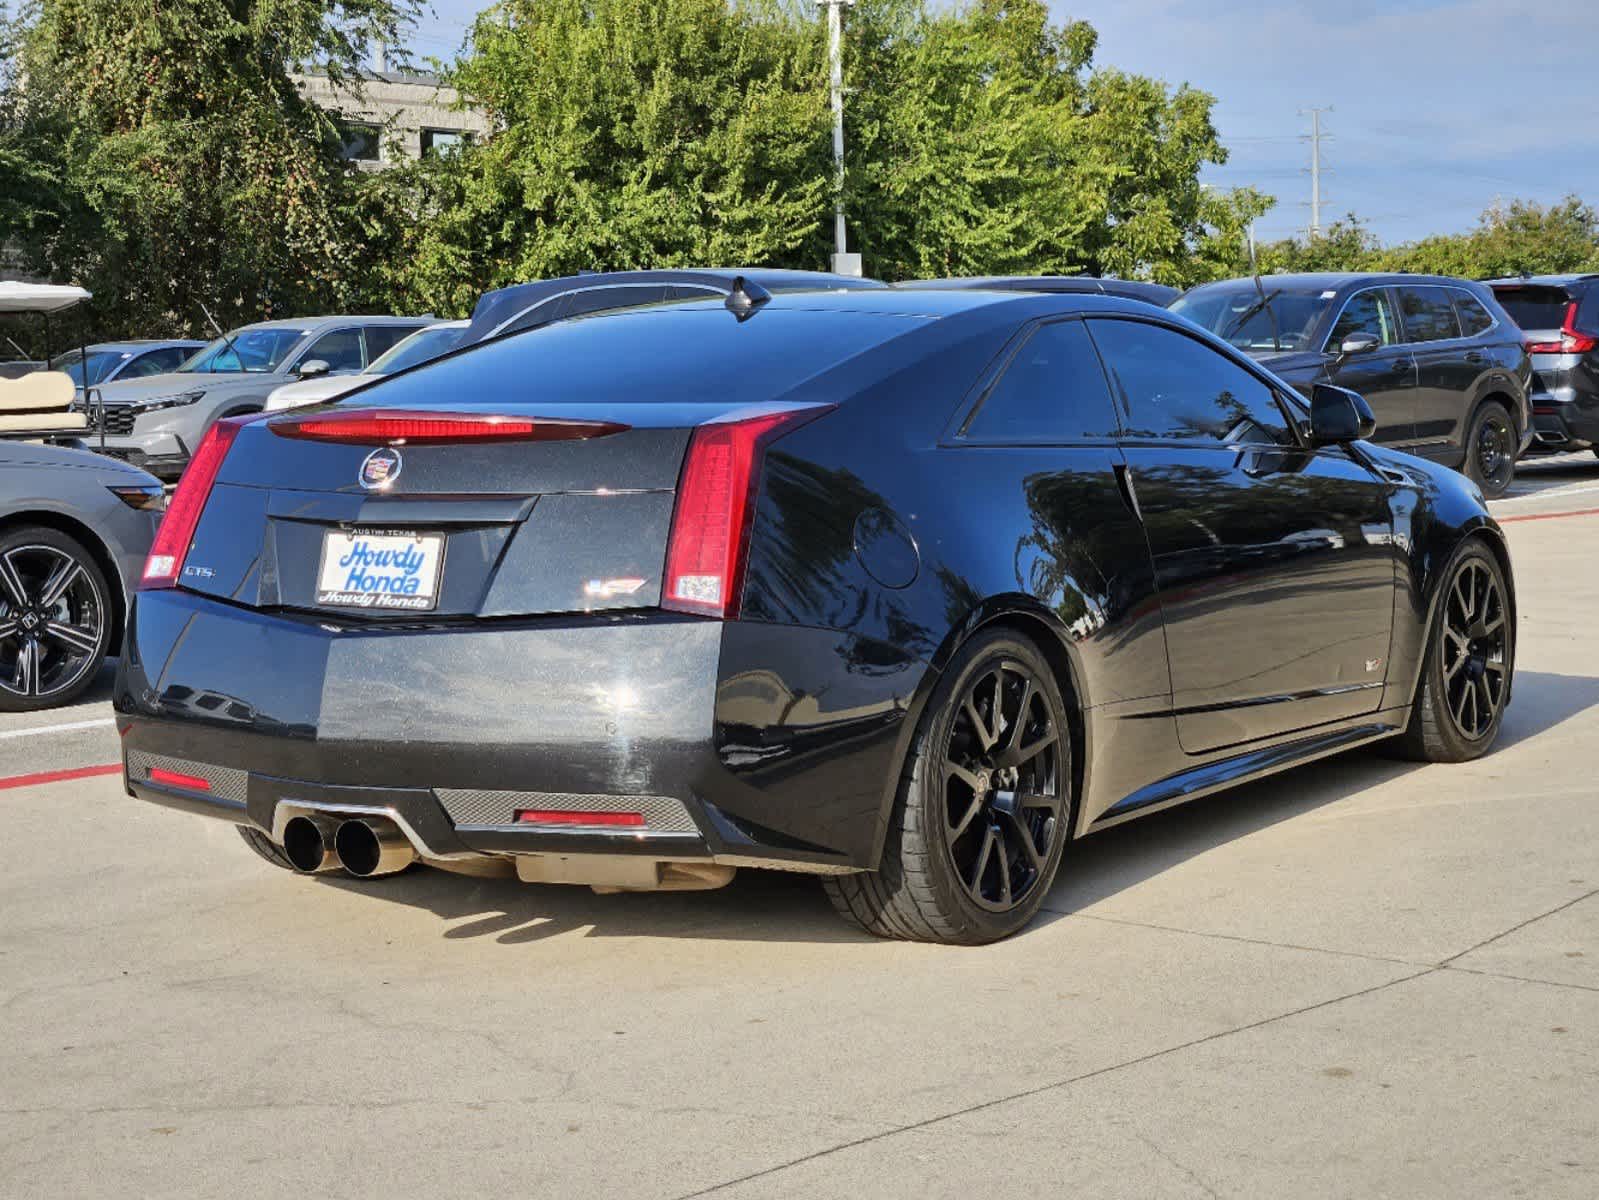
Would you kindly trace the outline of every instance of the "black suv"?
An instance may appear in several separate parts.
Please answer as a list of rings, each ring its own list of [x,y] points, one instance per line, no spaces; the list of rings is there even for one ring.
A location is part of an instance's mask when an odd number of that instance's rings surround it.
[[[1531,393],[1536,448],[1556,452],[1589,448],[1599,455],[1599,274],[1526,277],[1490,281],[1489,288],[1526,336],[1534,370]]]
[[[1362,393],[1380,422],[1374,439],[1461,469],[1490,497],[1502,494],[1513,479],[1515,459],[1531,444],[1532,431],[1529,395],[1532,367],[1520,329],[1484,285],[1451,278],[1401,274],[1292,274],[1234,280],[1195,287],[1170,307],[1259,360],[1307,396],[1315,383],[1327,382]]]

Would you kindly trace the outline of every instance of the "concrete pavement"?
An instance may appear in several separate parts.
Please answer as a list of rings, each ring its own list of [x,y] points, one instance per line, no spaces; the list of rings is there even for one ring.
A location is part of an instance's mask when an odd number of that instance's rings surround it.
[[[1598,554],[1599,462],[1575,457],[1533,465],[1505,502],[1523,612],[1516,693],[1498,750],[1475,765],[1418,767],[1358,752],[1094,836],[1076,847],[1039,923],[1000,946],[966,951],[869,941],[836,920],[811,880],[751,873],[720,893],[609,897],[422,871],[369,883],[292,878],[255,859],[229,829],[125,800],[114,778],[0,789],[8,833],[0,844],[0,1196],[524,1195],[646,1198],[836,1196],[1593,1196],[1599,1193],[1599,793],[1591,763],[1599,727]],[[0,777],[112,761],[117,743],[110,725],[38,731],[109,716],[102,697],[77,710],[0,721]]]

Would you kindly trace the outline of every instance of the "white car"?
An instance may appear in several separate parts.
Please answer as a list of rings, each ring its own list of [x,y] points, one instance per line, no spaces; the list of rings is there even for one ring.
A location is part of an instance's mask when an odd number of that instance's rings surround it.
[[[418,330],[396,344],[359,373],[334,375],[324,374],[279,386],[267,398],[264,408],[268,412],[318,403],[336,398],[379,377],[421,364],[456,348],[471,322],[461,320],[434,323]]]

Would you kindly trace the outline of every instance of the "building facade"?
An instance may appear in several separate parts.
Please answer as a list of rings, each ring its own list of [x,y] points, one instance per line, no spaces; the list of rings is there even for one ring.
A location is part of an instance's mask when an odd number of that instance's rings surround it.
[[[303,96],[332,114],[343,132],[345,157],[367,169],[377,169],[405,160],[415,160],[429,154],[449,154],[463,144],[488,136],[490,126],[486,116],[461,103],[460,93],[429,74],[382,71],[367,75],[357,86],[336,83],[321,73],[308,73],[294,76]]]

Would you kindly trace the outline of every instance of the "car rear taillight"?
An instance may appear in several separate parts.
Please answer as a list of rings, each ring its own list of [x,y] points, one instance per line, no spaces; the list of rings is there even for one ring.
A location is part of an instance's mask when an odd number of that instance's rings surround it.
[[[280,437],[336,443],[430,445],[466,442],[547,441],[584,440],[626,431],[629,426],[617,422],[488,414],[369,409],[360,409],[319,415],[279,418],[268,422],[273,433]]]
[[[826,405],[698,426],[692,433],[679,483],[667,553],[662,606],[669,610],[736,619],[751,529],[760,460],[767,446],[776,438],[832,409]]]
[[[1579,329],[1576,323],[1579,304],[1574,300],[1568,306],[1561,329],[1562,339],[1552,342],[1527,342],[1527,349],[1530,354],[1584,354],[1593,351],[1599,344],[1599,336]]]
[[[170,588],[176,585],[201,515],[221,466],[241,427],[256,417],[246,416],[219,420],[207,431],[193,455],[176,490],[171,498],[148,555],[140,583],[140,590]]]

